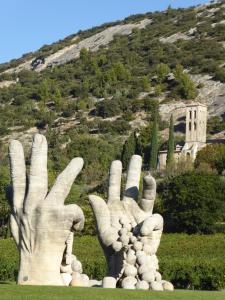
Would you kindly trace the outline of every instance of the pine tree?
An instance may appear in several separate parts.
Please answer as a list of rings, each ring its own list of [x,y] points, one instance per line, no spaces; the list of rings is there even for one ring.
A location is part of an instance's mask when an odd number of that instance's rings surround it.
[[[155,170],[157,169],[158,153],[158,130],[157,115],[155,115],[153,126],[152,132],[151,145],[150,162],[150,168],[151,170]]]
[[[122,156],[121,158],[124,170],[125,169],[127,169],[130,160],[132,155],[136,154],[138,150],[138,142],[136,134],[136,132],[133,132],[129,137],[125,143],[123,147]]]
[[[167,166],[172,164],[174,159],[174,130],[173,115],[171,114],[170,120],[169,133],[169,137],[167,149],[167,161],[166,159]]]
[[[61,111],[60,110],[62,106],[62,96],[60,91],[58,87],[55,91],[54,97],[55,105],[57,111]]]

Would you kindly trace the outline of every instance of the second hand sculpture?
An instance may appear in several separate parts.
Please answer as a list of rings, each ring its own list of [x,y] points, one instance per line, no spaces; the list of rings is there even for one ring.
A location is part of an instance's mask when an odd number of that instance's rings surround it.
[[[119,287],[131,289],[173,290],[173,286],[170,282],[162,280],[161,275],[158,271],[158,261],[156,253],[159,246],[163,228],[163,218],[158,214],[152,214],[156,193],[156,184],[155,180],[150,174],[144,177],[143,184],[143,195],[139,206],[137,202],[139,193],[139,186],[141,175],[142,158],[135,154],[131,159],[129,166],[124,195],[120,201],[121,191],[121,187],[122,165],[121,161],[113,161],[111,165],[109,182],[108,199],[107,203],[101,198],[95,195],[88,196],[96,219],[99,239],[107,260],[108,268],[108,276],[103,279],[103,287],[113,288]]]

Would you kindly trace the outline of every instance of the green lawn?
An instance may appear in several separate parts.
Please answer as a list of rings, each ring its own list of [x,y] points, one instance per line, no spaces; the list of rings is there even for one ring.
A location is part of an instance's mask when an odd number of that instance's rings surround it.
[[[67,299],[80,300],[136,300],[148,300],[146,299],[155,300],[210,300],[208,299],[216,300],[220,300],[225,299],[225,292],[215,292],[195,291],[179,290],[172,292],[159,292],[130,290],[114,289],[88,288],[57,287],[29,286],[19,286],[8,284],[2,284],[0,287],[0,298],[1,300],[5,299],[9,300],[14,299],[20,299],[24,300],[29,299],[42,299],[46,300],[50,299],[53,300],[62,299],[69,300]]]

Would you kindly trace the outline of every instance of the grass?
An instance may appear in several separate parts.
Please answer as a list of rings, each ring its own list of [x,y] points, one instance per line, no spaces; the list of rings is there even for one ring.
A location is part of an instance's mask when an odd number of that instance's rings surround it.
[[[145,300],[149,299],[154,300],[211,300],[209,299],[217,300],[221,300],[225,299],[225,292],[188,291],[186,290],[177,290],[173,292],[157,292],[149,291],[133,290],[111,289],[89,288],[60,287],[27,286],[19,286],[8,284],[4,284],[0,286],[0,300],[9,299],[18,299],[24,300],[29,299],[42,299],[46,300],[51,299],[57,300],[58,299],[93,300]]]

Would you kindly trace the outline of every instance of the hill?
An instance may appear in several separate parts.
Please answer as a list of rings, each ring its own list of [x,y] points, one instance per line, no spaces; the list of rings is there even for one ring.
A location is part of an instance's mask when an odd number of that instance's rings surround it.
[[[7,143],[10,138],[17,138],[29,144],[34,133],[40,131],[47,136],[49,143],[49,165],[50,183],[73,156],[83,156],[86,164],[79,182],[73,189],[72,195],[67,201],[73,201],[73,197],[80,199],[92,188],[101,189],[98,185],[105,181],[110,162],[116,158],[120,158],[123,144],[132,131],[137,130],[140,136],[141,147],[147,163],[152,124],[155,114],[160,114],[161,144],[168,138],[168,122],[171,112],[175,112],[177,125],[183,117],[185,104],[189,101],[199,101],[208,105],[209,117],[208,134],[210,138],[217,137],[224,138],[225,122],[225,1],[221,1],[186,9],[174,9],[170,7],[165,11],[131,16],[122,21],[102,25],[83,32],[79,32],[51,45],[46,45],[34,53],[25,54],[22,58],[0,65],[0,143],[2,188],[8,181]],[[178,125],[177,139],[183,140],[184,136]],[[30,153],[26,153],[28,160]]]

